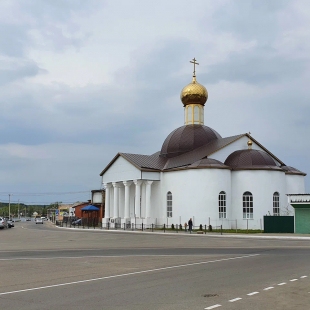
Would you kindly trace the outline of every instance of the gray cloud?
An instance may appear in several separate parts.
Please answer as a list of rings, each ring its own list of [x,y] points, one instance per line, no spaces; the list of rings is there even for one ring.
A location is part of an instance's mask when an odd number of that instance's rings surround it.
[[[11,63],[8,68],[4,69],[0,69],[0,86],[4,84],[10,83],[20,79],[29,77],[33,77],[39,74],[46,73],[46,70],[43,69],[38,66],[35,62],[31,61],[19,61],[15,63]],[[1,61],[0,64],[1,66]]]
[[[8,56],[0,74],[1,110],[0,121],[1,172],[0,183],[3,191],[15,191],[20,186],[26,191],[47,191],[80,190],[100,187],[99,173],[118,151],[149,154],[159,150],[166,136],[175,128],[183,125],[183,107],[179,97],[181,89],[191,81],[192,69],[188,61],[195,56],[200,62],[197,80],[206,86],[209,92],[209,99],[205,108],[205,124],[215,129],[223,136],[227,136],[251,131],[254,137],[286,163],[306,172],[310,171],[309,148],[302,137],[310,134],[307,117],[310,113],[308,103],[310,95],[307,84],[308,53],[297,56],[295,52],[297,46],[303,46],[303,38],[307,37],[307,32],[294,37],[294,46],[284,52],[274,43],[283,36],[283,31],[279,25],[280,13],[287,8],[287,3],[259,1],[250,2],[226,1],[216,5],[216,12],[208,22],[214,26],[208,27],[211,37],[218,40],[211,48],[213,64],[203,67],[210,57],[205,39],[204,27],[190,27],[198,30],[191,36],[183,37],[178,31],[178,25],[172,13],[171,23],[164,26],[176,29],[176,35],[167,37],[157,36],[156,24],[152,25],[154,32],[150,32],[149,37],[154,38],[154,42],[145,46],[144,40],[139,40],[138,28],[135,23],[133,38],[138,41],[131,45],[130,40],[125,42],[131,55],[124,54],[124,58],[129,59],[126,67],[115,69],[106,66],[106,57],[113,63],[117,64],[122,53],[123,37],[114,36],[113,29],[102,25],[100,18],[96,21],[98,31],[109,32],[109,47],[117,52],[117,56],[108,54],[104,56],[93,39],[88,42],[93,45],[85,47],[89,34],[82,22],[83,18],[87,21],[95,8],[86,1],[22,1],[18,7],[28,18],[21,24],[5,30],[12,35],[12,42],[0,52]],[[70,79],[74,74],[69,57],[80,60],[79,66],[85,65],[79,55],[90,58],[97,65],[79,71],[85,76],[97,76],[92,83],[74,85]],[[42,78],[28,79],[41,74],[47,58],[60,60],[58,53],[66,50],[61,57],[61,67],[51,73],[52,78],[48,79],[50,71]],[[115,21],[130,33],[130,24],[115,15]],[[116,13],[103,5],[101,9],[112,15]],[[67,81],[61,76],[57,81],[57,75],[65,72]],[[15,152],[9,151],[12,143],[16,143]],[[198,24],[197,20],[187,20],[192,26]],[[25,146],[29,157],[22,157]],[[233,38],[227,44],[223,38]],[[139,24],[139,13],[134,22]],[[36,59],[40,52],[44,57]],[[16,48],[16,55],[11,51]],[[75,51],[80,47],[81,53]],[[45,154],[51,155],[47,160]],[[53,63],[49,63],[51,70]]]
[[[277,18],[277,13],[281,12],[289,3],[289,1],[280,1],[258,0],[260,1],[251,0],[249,1],[227,1],[224,6],[219,7],[214,16],[216,22],[215,26],[218,30],[233,33],[243,39],[248,40],[257,39],[263,42],[269,42],[275,38],[279,31],[278,19]]]
[[[306,69],[307,60],[301,59],[294,59],[294,58],[281,55],[271,48],[259,48],[252,50],[248,50],[237,53],[231,53],[228,58],[224,62],[211,65],[207,73],[202,75],[202,78],[211,83],[217,83],[222,80],[234,82],[243,82],[253,84],[263,84],[276,83],[280,81],[291,79],[301,75]]]
[[[22,27],[17,25],[7,24],[0,23],[0,54],[12,57],[19,57],[23,56],[25,51],[24,47],[29,44],[27,41],[29,38],[27,33],[29,29],[27,26]]]

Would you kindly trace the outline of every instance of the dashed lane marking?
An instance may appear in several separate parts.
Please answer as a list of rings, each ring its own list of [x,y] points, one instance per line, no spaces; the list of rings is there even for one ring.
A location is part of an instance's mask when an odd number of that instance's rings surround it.
[[[246,295],[251,296],[258,294],[260,292],[255,291],[257,292],[252,292]]]
[[[205,310],[209,310],[217,308],[221,306],[220,304],[218,304],[205,308]]]
[[[229,300],[229,302],[234,302],[242,299],[243,298],[238,298],[240,297]]]
[[[208,310],[209,310],[217,308],[222,306],[219,304],[215,304],[217,305],[213,305],[203,309]],[[230,302],[235,302],[243,299],[239,297],[238,297],[230,300],[228,301]],[[260,293],[257,291],[255,291],[247,294],[248,296],[252,296]],[[268,291],[269,290],[274,289],[274,286],[270,286],[263,289],[264,291]],[[280,286],[288,284],[285,282],[283,282],[276,285]],[[294,282],[298,280],[298,278],[295,278],[288,281],[293,282]],[[305,275],[304,276],[300,276],[301,279],[309,277]],[[310,293],[309,291],[308,293]]]

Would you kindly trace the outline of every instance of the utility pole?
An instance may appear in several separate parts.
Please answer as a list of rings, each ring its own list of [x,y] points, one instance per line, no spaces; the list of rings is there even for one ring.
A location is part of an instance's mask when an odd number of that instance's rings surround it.
[[[10,211],[10,200],[11,194],[9,194],[9,220],[11,218]]]

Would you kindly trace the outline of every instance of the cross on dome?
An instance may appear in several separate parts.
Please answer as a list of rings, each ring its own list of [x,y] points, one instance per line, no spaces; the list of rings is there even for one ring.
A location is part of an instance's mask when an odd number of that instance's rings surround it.
[[[194,66],[193,77],[196,77],[195,70],[195,66],[200,64],[198,62],[197,63],[195,58],[193,58],[190,62],[191,64],[192,62]]]

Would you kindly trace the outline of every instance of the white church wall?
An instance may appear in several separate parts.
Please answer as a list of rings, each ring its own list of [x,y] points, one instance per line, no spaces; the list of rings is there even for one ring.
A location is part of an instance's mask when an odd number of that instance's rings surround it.
[[[160,172],[156,172],[142,171],[141,177],[142,179],[153,180],[159,181],[160,179]]]
[[[305,177],[301,175],[294,175],[286,174],[286,183],[287,189],[286,194],[304,194],[305,192],[305,183],[304,181]]]
[[[268,214],[273,215],[273,194],[277,191],[280,195],[280,209],[284,207],[286,203],[286,186],[285,173],[280,171],[262,170],[241,170],[232,172],[232,215],[237,221],[237,229],[244,229],[263,229],[263,217]],[[243,219],[243,193],[248,191],[252,193],[253,197],[253,219]]]
[[[162,180],[161,198],[162,204],[162,213],[164,217],[160,220],[167,224],[166,211],[166,196],[168,191],[172,192],[173,204],[173,217],[168,219],[168,224],[183,224],[192,218],[195,226],[209,224],[209,219],[216,219],[219,223],[218,196],[221,191],[225,191],[227,196],[227,211],[230,207],[231,188],[230,179],[231,171],[227,169],[192,169],[187,170],[168,172],[164,173]]]
[[[141,178],[141,171],[134,166],[122,157],[120,155],[108,170],[106,171],[102,177],[102,183],[114,182],[139,179]]]
[[[150,217],[154,219],[162,218],[163,216],[161,213],[162,208],[161,207],[161,182],[154,181],[151,186],[151,204]],[[154,222],[153,224],[158,224]]]
[[[305,177],[301,175],[294,175],[286,174],[286,194],[304,194],[305,192]],[[281,215],[292,215],[296,214],[294,209],[290,204],[287,197],[286,201],[286,205],[281,211]]]
[[[237,150],[243,150],[248,149],[248,147],[247,143],[249,139],[249,138],[245,136],[246,137],[242,137],[234,142],[221,149],[207,157],[218,160],[224,163],[228,156],[232,153]],[[252,141],[253,142],[252,147],[252,149],[264,151],[260,146],[256,144]],[[280,164],[276,161],[279,166]]]

